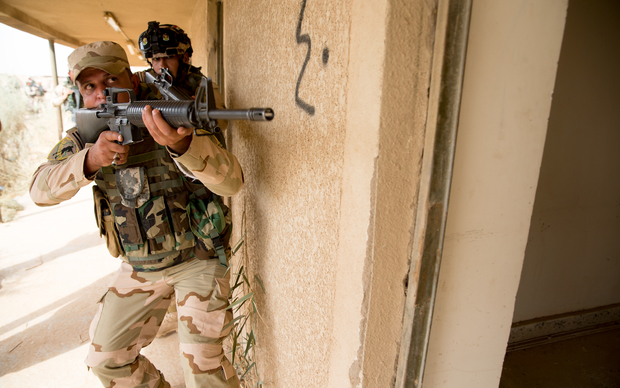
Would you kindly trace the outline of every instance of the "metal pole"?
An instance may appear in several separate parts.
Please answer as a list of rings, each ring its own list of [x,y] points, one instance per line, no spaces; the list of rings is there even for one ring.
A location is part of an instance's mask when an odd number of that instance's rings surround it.
[[[433,60],[422,171],[412,255],[403,325],[400,353],[395,388],[418,388],[422,387],[441,261],[455,148],[468,34],[472,0],[438,0]]]
[[[58,85],[58,78],[56,62],[55,54],[54,39],[48,39],[50,51],[50,58],[52,70],[52,82],[54,91]],[[57,109],[57,123],[59,140],[63,139],[63,131],[62,108],[62,104]]]

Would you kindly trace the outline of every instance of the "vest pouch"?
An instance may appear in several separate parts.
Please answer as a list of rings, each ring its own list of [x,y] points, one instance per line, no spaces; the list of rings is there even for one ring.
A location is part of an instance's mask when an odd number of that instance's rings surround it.
[[[145,232],[150,254],[156,254],[175,250],[176,245],[176,241],[172,233],[167,209],[165,200],[163,196],[158,196],[150,199],[143,205],[137,209],[140,216],[143,228]]]
[[[211,236],[211,230],[216,229],[218,235],[223,236],[230,236],[229,229],[230,231],[231,219],[229,209],[224,205],[220,203],[218,197],[213,197],[212,200],[193,199],[189,201],[187,208],[187,213],[189,218],[191,229],[195,236],[199,238],[204,244],[199,244],[199,248],[205,248],[209,251],[215,248]],[[228,247],[228,240],[223,238],[222,242],[224,247]],[[197,256],[200,253],[196,252]]]
[[[185,191],[176,195],[166,197],[166,203],[172,222],[172,226],[174,237],[176,241],[176,250],[181,250],[195,246],[195,240],[193,232],[191,231],[189,219],[187,213],[188,197],[188,193]]]
[[[144,241],[141,234],[138,219],[136,213],[136,209],[127,207],[121,204],[115,204],[113,209],[115,221],[121,243],[126,256],[135,257],[148,257],[148,246]]]
[[[146,169],[143,167],[132,167],[130,168],[119,169],[115,171],[115,182],[121,198],[121,203],[125,206],[131,208],[137,208],[143,205],[150,197],[149,185],[146,176]]]
[[[117,257],[121,255],[123,251],[119,241],[118,235],[114,223],[114,218],[111,211],[109,201],[98,186],[94,185],[93,188],[93,193],[95,217],[100,234],[100,236],[105,236],[106,244],[109,251],[113,257]]]

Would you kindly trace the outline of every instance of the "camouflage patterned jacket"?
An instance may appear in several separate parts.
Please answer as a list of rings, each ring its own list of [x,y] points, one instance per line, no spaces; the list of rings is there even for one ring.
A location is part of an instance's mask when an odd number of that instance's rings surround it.
[[[101,234],[105,236],[108,248],[113,256],[120,256],[138,271],[160,270],[193,257],[205,258],[219,256],[222,262],[221,252],[217,252],[215,241],[221,236],[221,246],[228,247],[230,216],[227,209],[212,193],[223,196],[235,195],[243,185],[243,173],[235,156],[217,145],[217,141],[209,136],[194,137],[188,150],[182,155],[174,156],[165,148],[158,145],[149,135],[143,142],[132,145],[127,163],[117,167],[110,166],[100,169],[95,176],[86,177],[83,170],[86,155],[92,144],[83,144],[78,132],[74,129],[54,147],[47,160],[34,173],[30,189],[31,198],[38,206],[51,206],[72,198],[79,189],[95,181],[96,185],[93,189],[97,221]],[[193,181],[181,172],[181,168],[190,172],[198,181]],[[131,195],[137,186],[139,191]]]

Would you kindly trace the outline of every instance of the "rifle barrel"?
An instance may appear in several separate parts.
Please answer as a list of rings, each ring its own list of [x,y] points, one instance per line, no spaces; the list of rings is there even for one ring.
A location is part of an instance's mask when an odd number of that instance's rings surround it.
[[[238,109],[225,110],[219,109],[210,110],[208,113],[208,118],[218,120],[240,120],[263,121],[271,121],[275,115],[271,108],[251,108],[246,110]],[[202,111],[198,113],[202,118]]]

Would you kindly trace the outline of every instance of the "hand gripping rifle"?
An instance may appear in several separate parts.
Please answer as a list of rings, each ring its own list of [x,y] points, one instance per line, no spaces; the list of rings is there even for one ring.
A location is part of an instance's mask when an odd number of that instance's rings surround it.
[[[158,109],[168,124],[175,128],[181,127],[194,128],[195,136],[214,135],[219,131],[216,120],[235,120],[272,121],[275,112],[270,108],[253,108],[245,110],[239,109],[230,110],[216,108],[212,82],[209,77],[203,77],[196,94],[196,99],[176,100],[168,96],[169,100],[135,101],[135,94],[132,89],[114,88],[105,88],[106,103],[96,108],[76,110],[76,122],[78,130],[84,143],[95,143],[102,132],[108,129],[121,134],[123,138],[122,145],[132,144],[142,141],[141,128],[146,127],[142,119],[142,111],[148,104],[154,109]],[[123,103],[118,101],[118,97],[124,94],[129,95],[129,102]],[[189,98],[180,94],[175,98]]]
[[[182,101],[186,101],[194,99],[194,97],[188,94],[185,90],[175,86],[173,86],[173,77],[170,73],[168,68],[162,68],[157,76],[153,76],[150,71],[144,72],[146,83],[154,85],[158,90],[165,100]],[[217,139],[222,147],[226,149],[226,141],[219,127],[215,127],[215,131],[214,135]],[[205,134],[203,129],[198,129],[197,132],[201,135]]]

